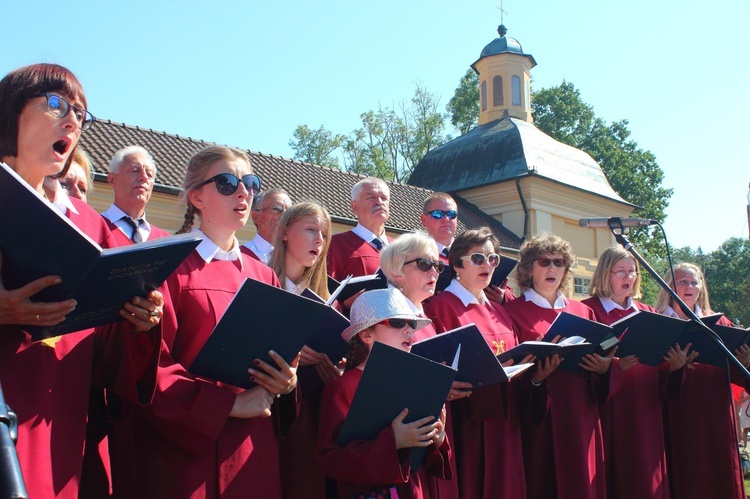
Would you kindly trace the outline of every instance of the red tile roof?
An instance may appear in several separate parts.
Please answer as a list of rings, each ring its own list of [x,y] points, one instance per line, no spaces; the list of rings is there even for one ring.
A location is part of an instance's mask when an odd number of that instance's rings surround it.
[[[94,126],[83,134],[80,143],[91,158],[96,174],[106,175],[110,158],[117,150],[130,145],[140,145],[149,151],[155,160],[157,171],[155,190],[178,195],[183,180],[186,166],[193,155],[213,143],[105,120],[97,120]],[[296,202],[306,199],[315,200],[326,206],[334,220],[352,225],[357,224],[349,208],[351,187],[365,176],[348,172],[267,154],[248,151],[254,171],[261,177],[263,188],[283,187]],[[390,232],[405,232],[422,229],[419,219],[424,200],[432,191],[410,185],[388,182],[391,192],[391,214],[387,227]],[[520,240],[497,221],[463,199],[454,195],[459,208],[459,231],[483,225],[489,225],[505,247],[519,248]]]

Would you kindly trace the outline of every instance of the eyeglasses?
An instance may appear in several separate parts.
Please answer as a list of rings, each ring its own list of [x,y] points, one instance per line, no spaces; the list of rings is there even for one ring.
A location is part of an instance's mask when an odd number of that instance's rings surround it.
[[[460,260],[466,261],[470,261],[473,266],[480,267],[484,265],[486,261],[491,268],[496,268],[499,264],[500,260],[500,256],[497,254],[492,254],[486,255],[482,253],[474,253],[467,256],[460,257]]]
[[[620,269],[622,270],[612,271],[610,272],[615,275],[618,279],[622,279],[626,277],[629,278],[635,278],[637,277],[639,273],[637,271],[633,270],[628,271],[626,270]]]
[[[552,264],[557,268],[561,268],[566,266],[565,259],[561,258],[552,259],[546,258],[538,258],[536,260],[539,266],[544,268],[548,267]]]
[[[691,286],[697,288],[701,286],[700,282],[696,280],[686,279],[681,279],[677,281],[677,285],[683,287]]]
[[[417,330],[417,320],[413,319],[392,318],[386,319],[378,323],[397,329],[403,329],[407,325],[413,330]]]
[[[425,272],[429,272],[433,267],[438,273],[442,273],[445,267],[445,263],[441,261],[432,261],[427,258],[421,257],[408,261],[404,262],[404,266],[411,263],[416,263],[417,268],[421,271]]]
[[[196,188],[214,182],[217,190],[221,195],[228,196],[234,194],[238,189],[240,181],[243,183],[248,192],[252,195],[256,195],[260,191],[261,179],[256,175],[250,174],[244,175],[241,179],[230,173],[221,173],[197,185]]]
[[[51,93],[41,93],[35,97],[44,96],[47,101],[48,112],[53,116],[60,119],[65,118],[69,113],[72,108],[76,121],[78,122],[79,128],[83,131],[90,129],[95,119],[93,115],[85,109],[78,108],[72,105],[62,97]]]
[[[266,210],[270,210],[275,214],[281,214],[285,212],[287,208],[285,206],[275,205],[258,209],[254,211],[256,211],[261,212]]]
[[[457,215],[457,211],[453,210],[446,211],[437,209],[428,212],[427,214],[431,216],[432,218],[437,219],[442,219],[445,215],[450,221],[456,219]]]

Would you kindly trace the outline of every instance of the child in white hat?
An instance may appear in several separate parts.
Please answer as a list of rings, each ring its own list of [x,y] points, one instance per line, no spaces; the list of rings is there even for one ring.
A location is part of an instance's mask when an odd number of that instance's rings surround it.
[[[337,438],[366,365],[368,355],[373,343],[377,341],[410,352],[415,331],[429,324],[430,320],[415,315],[400,292],[395,289],[382,289],[364,293],[356,299],[350,311],[351,325],[341,334],[350,344],[350,353],[346,371],[343,376],[326,384],[322,397],[317,452],[318,463],[326,475],[337,480],[339,496],[343,498],[423,498],[422,487],[416,470],[410,468],[409,447],[428,447],[423,466],[427,472],[449,480],[452,475],[449,459],[451,450],[445,439],[445,408],[438,420],[428,417],[407,424],[403,422],[408,413],[408,408],[399,413],[389,427],[383,428],[374,440],[351,442],[343,447],[337,443]]]

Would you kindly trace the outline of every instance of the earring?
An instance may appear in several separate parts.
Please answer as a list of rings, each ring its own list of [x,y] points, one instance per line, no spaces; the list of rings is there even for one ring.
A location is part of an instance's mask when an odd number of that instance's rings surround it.
[[[456,278],[457,281],[460,281],[460,274],[457,273]]]

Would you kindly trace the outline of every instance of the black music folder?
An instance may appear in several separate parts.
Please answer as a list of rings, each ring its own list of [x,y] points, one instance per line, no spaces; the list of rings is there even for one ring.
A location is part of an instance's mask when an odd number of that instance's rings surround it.
[[[19,288],[34,280],[50,275],[59,275],[63,282],[45,289],[31,297],[32,301],[55,302],[74,298],[78,304],[62,323],[51,327],[24,326],[34,340],[42,339],[124,320],[118,311],[136,295],[145,297],[149,291],[158,288],[201,241],[200,235],[192,234],[165,237],[134,245],[103,249],[56,209],[11,169],[0,162],[0,240],[0,250],[3,255],[2,277],[5,288],[10,290]]]
[[[453,368],[375,341],[362,376],[337,440],[341,446],[355,440],[373,440],[381,430],[391,424],[393,420],[405,407],[410,410],[404,421],[408,423],[429,416],[438,418],[457,373]],[[423,460],[426,448],[411,448],[411,465],[413,470],[417,470]]]
[[[247,369],[253,366],[254,359],[258,358],[275,367],[275,363],[268,354],[269,350],[274,350],[288,362],[292,361],[305,344],[316,338],[337,337],[350,324],[338,311],[322,303],[252,279],[246,279],[196,358],[188,369],[192,374],[244,388],[255,386],[249,379]],[[317,348],[323,348],[316,343]]]

